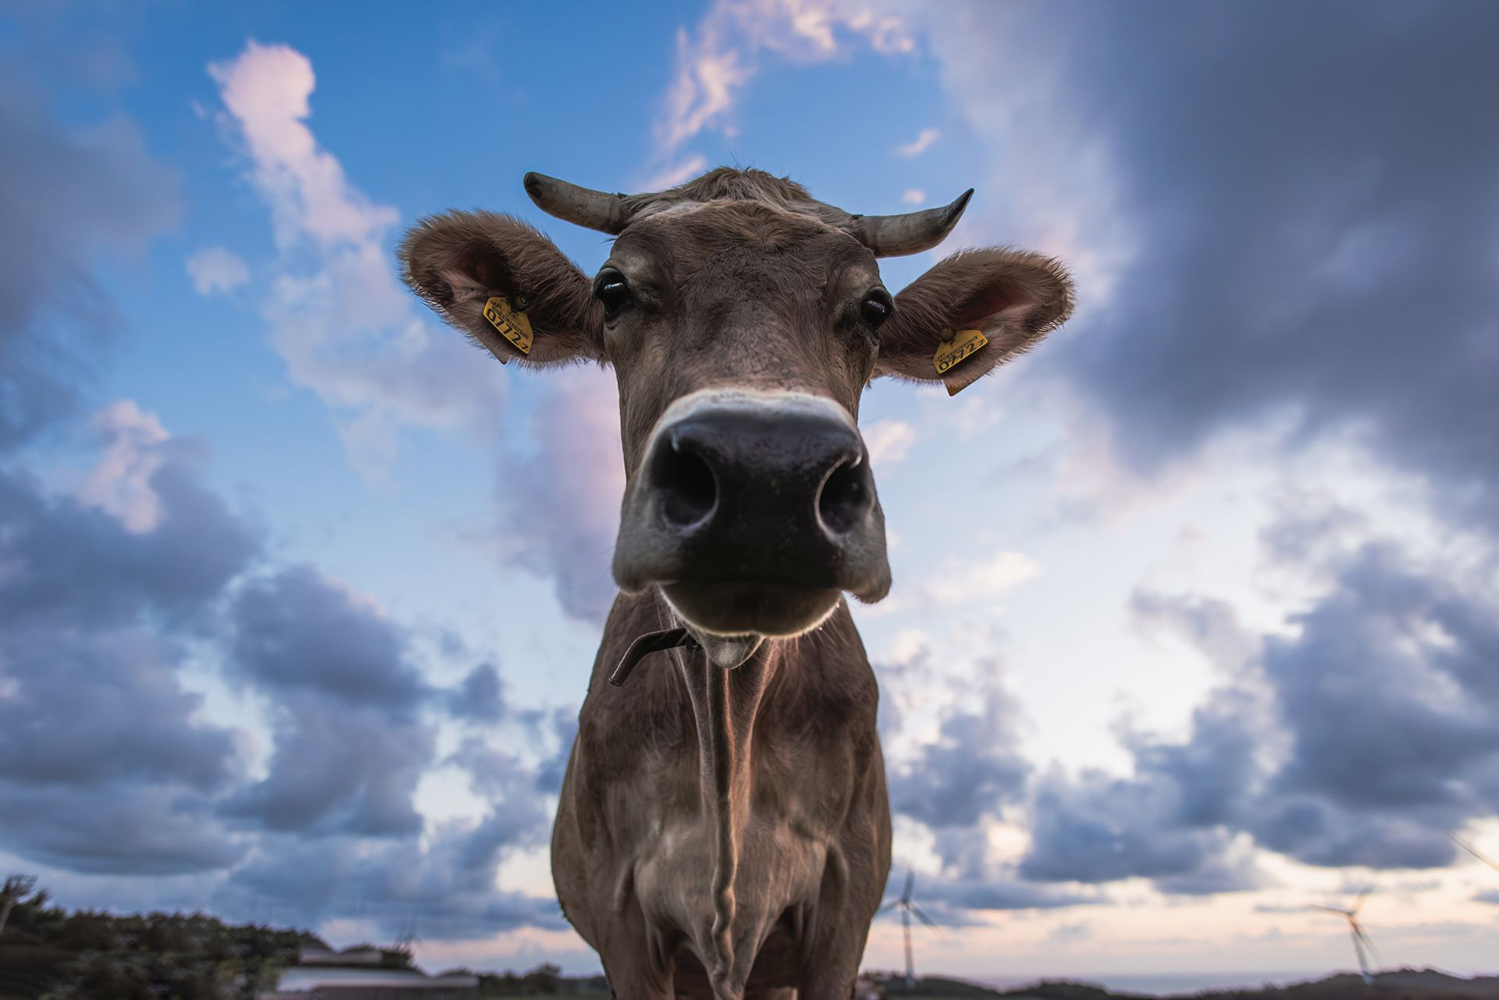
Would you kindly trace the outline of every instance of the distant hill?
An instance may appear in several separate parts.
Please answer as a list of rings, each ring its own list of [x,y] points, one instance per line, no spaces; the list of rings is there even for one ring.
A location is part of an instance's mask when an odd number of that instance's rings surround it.
[[[1374,984],[1366,984],[1356,975],[1340,975],[1321,980],[1275,987],[1222,990],[1217,989],[1188,994],[1173,994],[1172,997],[1191,997],[1197,1000],[1499,1000],[1499,977],[1460,978],[1435,970],[1404,969],[1375,975]],[[1145,994],[1113,993],[1095,986],[1081,983],[1048,981],[1006,992],[994,992],[991,996],[1005,1000],[1137,1000]]]
[[[1374,984],[1366,985],[1358,975],[1340,975],[1317,981],[1289,984],[1280,987],[1225,990],[1208,990],[1190,994],[1170,994],[1174,998],[1192,997],[1196,1000],[1499,1000],[1499,977],[1460,978],[1435,970],[1404,969],[1376,975]],[[1136,993],[1115,993],[1092,984],[1070,981],[1046,981],[1002,992],[966,981],[940,977],[924,977],[908,988],[898,977],[890,977],[883,982],[888,1000],[910,997],[920,1000],[1152,1000],[1156,995]]]

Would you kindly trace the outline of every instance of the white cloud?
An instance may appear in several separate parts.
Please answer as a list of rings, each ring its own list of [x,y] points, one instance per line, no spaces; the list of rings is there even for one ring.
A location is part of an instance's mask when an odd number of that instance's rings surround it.
[[[950,562],[942,571],[924,582],[921,589],[938,603],[946,604],[995,598],[1038,575],[1040,567],[1031,557],[1019,552],[1001,550],[987,557],[971,563]]]
[[[217,293],[227,293],[247,283],[250,277],[248,266],[240,257],[222,246],[213,246],[200,249],[185,259],[184,265],[198,294],[207,296]]]
[[[732,133],[731,113],[739,93],[759,72],[759,54],[766,49],[790,60],[807,63],[834,59],[847,50],[839,35],[849,33],[862,37],[873,50],[885,53],[908,53],[915,45],[900,18],[877,14],[855,2],[808,0],[717,0],[693,31],[679,30],[675,74],[666,97],[664,114],[657,124],[657,137],[665,155],[710,127]]]
[[[659,191],[676,187],[704,171],[707,165],[706,158],[700,154],[695,154],[683,160],[658,171],[643,181],[639,186],[640,191]]]
[[[914,205],[924,204],[927,200],[926,192],[920,189],[911,188],[904,191],[901,198],[904,203]]]
[[[125,399],[114,403],[95,415],[91,424],[106,441],[104,454],[78,490],[79,499],[110,514],[132,532],[143,533],[153,530],[161,520],[160,499],[151,484],[151,479],[164,463],[166,457],[161,446],[170,438],[156,415],[141,410],[133,400]]]
[[[998,550],[972,558],[949,557],[942,562],[940,568],[918,579],[902,583],[882,602],[861,608],[861,618],[872,619],[917,620],[920,615],[961,605],[993,604],[1016,588],[1040,575],[1041,565],[1029,555],[1012,550]]]
[[[1107,145],[1068,99],[1063,81],[1069,71],[1054,55],[1067,49],[1066,28],[1059,21],[1048,22],[1041,10],[1000,4],[938,6],[912,15],[913,27],[935,59],[949,113],[958,115],[984,148],[983,174],[971,182],[980,194],[960,225],[959,238],[966,243],[998,242],[1030,247],[1065,259],[1084,294],[1069,328],[1080,328],[1091,310],[1106,309],[1117,272],[1135,250],[1131,230],[1139,228],[1118,203],[1118,177]],[[997,58],[1027,84],[1020,88],[996,88],[990,68]]]
[[[381,235],[399,220],[395,209],[370,203],[364,194],[348,183],[338,159],[321,148],[305,121],[311,115],[309,100],[316,83],[311,63],[303,54],[285,45],[263,46],[251,40],[236,60],[209,65],[209,73],[220,86],[220,96],[247,145],[254,169],[254,179],[277,214],[278,238],[289,245],[309,235],[325,246],[362,242]]]
[[[916,438],[916,431],[909,422],[887,417],[873,422],[863,429],[863,436],[873,467],[902,461]]]
[[[940,132],[937,128],[929,127],[921,130],[913,141],[897,147],[894,151],[901,156],[910,158],[920,155],[933,145],[940,137]]]
[[[701,28],[696,40],[684,30],[679,31],[677,39],[677,76],[668,93],[665,119],[658,126],[658,134],[665,149],[675,149],[728,111],[733,104],[734,92],[751,78],[755,71],[741,65],[742,54],[730,48],[724,48],[717,36]]]
[[[315,392],[342,417],[340,431],[356,465],[373,474],[384,470],[393,457],[397,431],[405,425],[445,428],[476,421],[499,403],[495,372],[459,336],[435,329],[417,313],[414,299],[398,282],[385,240],[400,218],[394,207],[376,204],[348,180],[337,157],[320,147],[307,122],[316,78],[307,57],[285,45],[260,45],[252,40],[235,59],[209,66],[228,114],[222,119],[245,148],[252,185],[271,210],[275,239],[281,253],[263,310],[274,346],[286,361],[291,380]]]
[[[602,624],[616,591],[609,571],[625,482],[619,428],[617,388],[613,373],[593,367],[577,367],[557,374],[552,392],[538,406],[532,419],[531,436],[538,450],[504,470],[506,518],[500,529],[510,556],[533,571],[554,580],[559,604],[573,618]]]

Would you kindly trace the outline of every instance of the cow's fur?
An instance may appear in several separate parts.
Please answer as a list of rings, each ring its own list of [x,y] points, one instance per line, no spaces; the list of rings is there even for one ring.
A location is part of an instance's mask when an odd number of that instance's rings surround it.
[[[714,654],[724,643],[701,634],[707,646],[654,654],[621,689],[604,682],[630,642],[643,633],[680,625],[656,587],[618,596],[604,631],[561,795],[552,846],[554,880],[565,913],[600,954],[616,997],[653,999],[683,996],[732,1000],[795,988],[804,1000],[846,1000],[890,867],[890,813],[876,725],[877,684],[846,606],[840,601],[820,627],[795,638],[742,645],[749,658]],[[502,359],[542,366],[582,358],[611,364],[618,374],[625,469],[633,485],[650,435],[672,402],[704,389],[792,390],[830,400],[856,419],[862,390],[875,375],[944,381],[955,391],[1027,348],[1067,317],[1072,287],[1059,263],[1038,255],[993,247],[947,257],[895,298],[895,315],[876,332],[860,316],[859,302],[880,282],[876,260],[849,232],[850,216],[816,201],[800,185],[759,172],[720,168],[668,192],[634,198],[632,220],[613,245],[609,264],[627,274],[637,304],[624,319],[607,322],[588,279],[537,231],[515,218],[487,213],[450,213],[422,221],[401,245],[407,282],[438,312]],[[532,353],[524,358],[480,317],[491,294],[523,301],[536,335]],[[968,326],[983,329],[989,344],[942,377],[931,366],[937,343]]]
[[[606,626],[559,804],[553,839],[553,870],[559,897],[578,931],[599,951],[615,992],[620,997],[737,996],[799,986],[804,997],[846,997],[858,966],[870,919],[878,906],[890,860],[890,820],[876,727],[877,685],[846,607],[821,628],[798,639],[764,644],[749,661],[731,672],[706,664],[701,651],[670,651],[643,663],[626,686],[613,688],[604,681],[633,636],[671,624],[670,613],[654,594],[618,598]]]

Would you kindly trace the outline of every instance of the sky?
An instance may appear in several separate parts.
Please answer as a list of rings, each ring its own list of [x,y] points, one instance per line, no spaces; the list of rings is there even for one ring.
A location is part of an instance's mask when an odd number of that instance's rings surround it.
[[[1318,910],[1372,889],[1363,917],[1383,964],[1499,972],[1499,875],[1455,847],[1453,836],[1499,857],[1499,216],[1499,7],[1486,3],[901,3],[894,0],[717,0],[547,12],[542,5],[442,4],[348,16],[336,5],[10,4],[0,9],[0,869],[36,873],[68,906],[186,909],[315,928],[337,944],[392,940],[414,924],[425,966],[599,968],[559,915],[546,862],[551,812],[612,586],[608,569],[623,479],[611,372],[503,369],[428,312],[397,280],[393,245],[418,217],[451,208],[489,208],[532,220],[589,274],[606,258],[608,239],[539,214],[519,183],[533,169],[606,190],[656,190],[723,163],[788,174],[849,212],[887,213],[940,205],[975,187],[968,214],[942,248],[881,265],[894,290],[961,246],[1015,245],[1063,258],[1079,286],[1075,317],[1044,344],[961,393],[880,382],[866,392],[861,418],[890,531],[893,592],[853,611],[876,669],[896,834],[894,877],[915,871],[917,899],[946,929],[917,941],[919,967],[999,981],[1066,975],[1126,984],[1250,981],[1353,967],[1343,923]],[[883,917],[872,929],[865,966],[900,965],[900,925]]]

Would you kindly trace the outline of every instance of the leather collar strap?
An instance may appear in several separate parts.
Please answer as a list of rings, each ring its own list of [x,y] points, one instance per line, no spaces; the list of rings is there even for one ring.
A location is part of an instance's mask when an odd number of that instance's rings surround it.
[[[699,642],[683,627],[641,634],[628,648],[615,669],[607,679],[612,686],[622,686],[641,659],[649,654],[677,647],[700,648]]]

